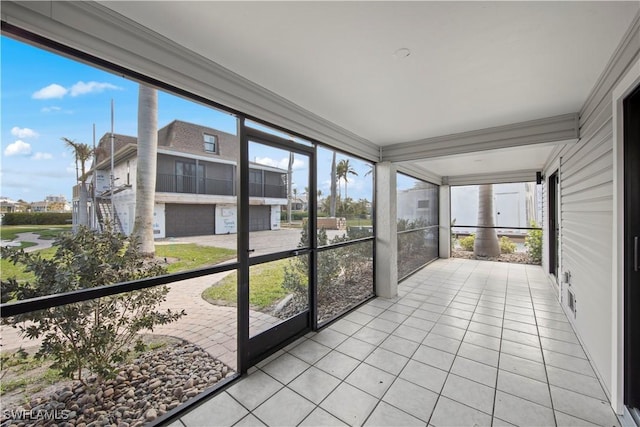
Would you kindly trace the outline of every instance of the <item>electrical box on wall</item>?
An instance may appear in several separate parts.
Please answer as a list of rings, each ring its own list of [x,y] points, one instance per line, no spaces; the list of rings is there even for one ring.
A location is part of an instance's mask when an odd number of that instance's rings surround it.
[[[575,294],[569,289],[567,289],[567,306],[573,313],[575,319],[577,312],[577,305],[576,307],[577,302],[575,296]]]

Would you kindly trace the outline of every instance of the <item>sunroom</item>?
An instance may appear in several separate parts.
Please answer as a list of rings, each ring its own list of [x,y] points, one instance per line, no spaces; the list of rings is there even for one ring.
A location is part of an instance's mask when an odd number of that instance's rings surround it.
[[[18,135],[10,131],[45,113],[73,114],[63,103],[99,91],[117,99],[93,112],[99,135],[124,135],[141,139],[139,86],[155,92],[156,129],[177,120],[210,130],[194,136],[193,183],[207,182],[196,165],[230,145],[227,161],[235,187],[222,202],[193,193],[182,209],[155,201],[156,229],[211,223],[208,234],[155,239],[156,257],[165,263],[151,275],[119,275],[115,264],[103,264],[96,280],[75,272],[76,288],[36,289],[2,301],[2,320],[20,326],[47,323],[58,336],[96,330],[98,312],[107,324],[130,304],[148,305],[147,327],[135,330],[146,350],[125,352],[111,376],[76,364],[76,380],[4,402],[3,425],[104,423],[126,425],[640,425],[640,336],[638,252],[640,202],[640,5],[637,1],[567,2],[114,2],[2,1],[3,152]],[[541,266],[451,258],[452,187],[503,183],[537,183],[542,235]],[[44,334],[29,340],[26,333],[2,324],[3,370],[20,352],[55,351]],[[252,197],[254,186],[267,184],[251,174],[252,165],[275,172],[286,197],[267,203]],[[141,146],[137,146],[137,161],[110,168],[111,207],[118,201],[113,188],[140,173]],[[36,166],[20,170],[5,158],[2,181],[48,179]],[[86,213],[97,189],[89,168],[68,185],[87,184],[88,197],[73,208]],[[79,140],[91,141],[91,121],[76,124]],[[80,65],[84,73],[61,75],[63,60]],[[134,223],[137,200],[117,209]],[[39,53],[20,70],[18,58],[27,48]],[[26,95],[13,89],[24,80],[34,82]],[[19,96],[31,97],[30,110],[13,102]],[[211,135],[216,128],[228,136],[223,142]],[[201,264],[182,264],[183,258],[202,259]],[[76,322],[88,310],[96,316]],[[132,101],[117,101],[132,92]]]

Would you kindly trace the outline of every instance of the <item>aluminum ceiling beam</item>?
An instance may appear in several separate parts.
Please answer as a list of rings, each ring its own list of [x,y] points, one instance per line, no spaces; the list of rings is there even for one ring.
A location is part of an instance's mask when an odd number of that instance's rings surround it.
[[[578,113],[572,113],[552,117],[524,122],[455,134],[390,145],[382,148],[382,161],[400,162],[413,161],[437,157],[475,152],[540,144],[576,142],[579,137],[579,118]]]

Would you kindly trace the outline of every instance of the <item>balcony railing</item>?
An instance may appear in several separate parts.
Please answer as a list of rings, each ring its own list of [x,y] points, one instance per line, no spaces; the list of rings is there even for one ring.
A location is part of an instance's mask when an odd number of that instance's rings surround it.
[[[224,180],[208,178],[198,178],[194,176],[169,174],[157,174],[156,191],[161,192],[199,194],[236,196],[234,181],[230,180]],[[281,198],[286,199],[286,189],[284,185],[274,185],[258,183],[249,183],[249,192],[251,197],[262,197]]]
[[[224,180],[208,178],[198,178],[194,176],[169,174],[157,174],[156,191],[162,192],[198,194],[217,195],[227,195],[231,196],[235,195],[233,180]]]
[[[280,198],[287,199],[286,191],[286,187],[283,185],[275,185],[259,183],[249,183],[249,193],[250,197],[261,197]]]

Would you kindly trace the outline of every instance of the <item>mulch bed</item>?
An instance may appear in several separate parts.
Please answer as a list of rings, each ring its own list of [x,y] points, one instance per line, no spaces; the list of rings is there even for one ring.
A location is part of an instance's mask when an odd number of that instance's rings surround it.
[[[540,265],[540,262],[537,262],[531,259],[527,253],[521,253],[517,252],[509,254],[502,254],[497,257],[491,257],[475,258],[473,251],[452,250],[451,257],[455,258],[484,260],[491,261],[511,263],[527,264],[536,265]]]

